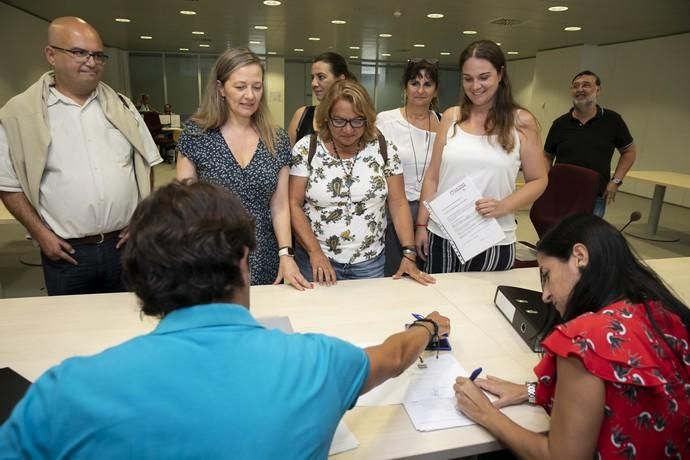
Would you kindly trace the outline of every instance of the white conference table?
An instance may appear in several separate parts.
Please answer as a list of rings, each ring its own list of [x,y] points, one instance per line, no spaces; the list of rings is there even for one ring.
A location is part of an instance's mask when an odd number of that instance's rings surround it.
[[[450,274],[437,276],[438,283],[426,288],[408,279],[399,280],[383,279],[341,282],[332,287],[318,287],[310,291],[298,292],[287,286],[266,286],[251,288],[251,312],[258,317],[288,315],[295,330],[301,332],[322,332],[362,344],[379,342],[389,335],[402,330],[403,324],[411,320],[410,312],[427,313],[434,309],[451,318],[452,324],[451,342],[454,354],[467,371],[480,366],[488,373],[520,382],[533,379],[532,369],[538,360],[494,306],[493,297],[497,285],[504,283],[538,290],[538,276],[535,268],[498,273]],[[135,297],[130,293],[93,295],[5,299],[0,300],[0,367],[8,366],[33,381],[48,368],[71,356],[92,354],[152,329],[157,320],[140,316]],[[345,415],[344,420],[360,443],[358,448],[333,456],[338,459],[430,458],[456,458],[500,449],[498,442],[482,428],[473,426],[430,432],[416,432],[401,405],[370,407],[356,407]],[[677,291],[681,298],[690,301],[690,258],[654,260],[650,263]],[[548,431],[549,419],[541,408],[523,405],[507,409],[508,415],[524,427],[541,432]]]
[[[644,171],[630,171],[625,175],[627,177],[655,184],[654,194],[650,206],[648,218],[646,224],[636,224],[631,226],[627,231],[630,235],[643,239],[664,242],[670,242],[679,241],[679,235],[675,232],[663,230],[659,230],[659,222],[667,185],[670,186],[690,190],[690,175],[667,171],[646,170]]]

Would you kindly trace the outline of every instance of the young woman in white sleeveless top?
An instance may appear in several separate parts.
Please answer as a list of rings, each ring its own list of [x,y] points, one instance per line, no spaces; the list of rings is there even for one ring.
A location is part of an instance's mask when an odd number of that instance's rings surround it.
[[[425,270],[429,273],[508,270],[512,267],[515,255],[515,211],[534,202],[543,192],[547,184],[547,175],[537,122],[532,114],[518,106],[513,100],[504,56],[500,48],[492,41],[480,40],[469,45],[462,53],[460,59],[463,95],[459,106],[449,108],[443,115],[435,141],[431,160],[424,178],[420,201],[430,200],[449,189],[465,178],[470,178],[482,195],[475,205],[476,211],[485,218],[496,218],[506,236],[499,244],[463,263],[459,260],[438,224],[429,218],[429,212],[421,205],[417,217],[415,241],[418,253],[425,261]],[[525,184],[519,191],[515,186],[517,174],[522,165]]]

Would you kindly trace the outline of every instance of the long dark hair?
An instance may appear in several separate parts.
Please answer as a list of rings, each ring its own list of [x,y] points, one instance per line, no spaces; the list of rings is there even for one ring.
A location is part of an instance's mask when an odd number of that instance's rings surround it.
[[[581,277],[574,287],[565,308],[563,320],[568,321],[586,312],[594,312],[614,302],[624,299],[634,303],[643,303],[652,324],[661,337],[665,337],[663,332],[654,320],[650,308],[656,308],[649,301],[658,301],[658,305],[679,317],[690,334],[690,310],[664,283],[654,271],[636,257],[627,242],[617,229],[599,217],[589,214],[579,214],[568,217],[547,232],[537,245],[537,251],[544,255],[554,257],[564,262],[569,260],[574,244],[581,243],[587,248],[589,255],[589,263],[581,271]]]
[[[508,76],[505,57],[500,47],[491,40],[480,40],[472,43],[461,53],[459,60],[459,68],[461,76],[460,90],[462,94],[460,103],[461,111],[461,116],[457,124],[469,119],[472,102],[464,91],[462,83],[462,69],[464,64],[469,58],[474,57],[489,61],[501,77],[492,107],[487,116],[484,127],[487,135],[496,135],[501,146],[507,153],[512,152],[516,141],[513,130],[516,126],[516,109],[526,110],[514,102],[510,81]]]
[[[357,81],[356,77],[349,69],[346,60],[340,54],[333,52],[324,52],[314,58],[312,63],[323,62],[329,64],[331,72],[336,78],[343,76],[348,80]]]

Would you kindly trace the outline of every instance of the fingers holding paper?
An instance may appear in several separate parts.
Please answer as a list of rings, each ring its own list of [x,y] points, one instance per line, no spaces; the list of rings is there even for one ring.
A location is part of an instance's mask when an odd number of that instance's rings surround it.
[[[475,208],[477,212],[482,216],[488,218],[496,218],[501,217],[507,213],[504,207],[502,200],[497,200],[493,198],[487,197],[483,197],[475,202]]]

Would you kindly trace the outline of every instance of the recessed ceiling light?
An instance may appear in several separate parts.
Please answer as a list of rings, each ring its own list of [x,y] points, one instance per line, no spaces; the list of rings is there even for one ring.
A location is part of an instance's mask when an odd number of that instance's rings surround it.
[[[311,41],[319,41],[321,40],[320,37],[308,37],[308,40]]]
[[[380,32],[379,37],[384,38],[391,38],[392,36],[392,34],[386,33],[381,33]]]
[[[189,48],[179,48],[180,51],[189,51]]]
[[[440,13],[431,13],[427,14],[427,17],[433,19],[439,19],[444,17],[444,14]]]
[[[192,31],[192,34],[197,35],[203,35],[206,33],[202,31]]]
[[[567,11],[569,8],[566,6],[552,6],[548,8],[548,10],[554,12],[558,12]]]
[[[360,56],[352,55],[348,57],[350,58],[348,59],[358,59],[359,57]]]
[[[362,49],[358,46],[350,46],[349,49],[354,50],[359,50]]]
[[[277,6],[281,5],[281,1],[275,0],[264,0],[263,3],[264,5],[271,6]]]
[[[274,51],[268,51],[267,54],[271,55],[275,55],[278,53]]]
[[[254,45],[259,45],[262,43],[259,41],[249,41],[249,44]]]
[[[381,56],[384,57],[389,57],[392,55],[389,53],[382,53]]]
[[[154,37],[146,35],[142,35],[141,34],[140,39],[146,40],[150,40]]]
[[[577,26],[569,26],[564,28],[565,31],[580,31],[581,29],[581,27]]]
[[[335,20],[331,20],[331,23],[339,25],[345,24],[348,22],[344,20],[334,19]]]
[[[115,21],[118,22],[123,23],[127,23],[131,22],[131,20],[127,18],[116,18]]]
[[[211,46],[208,44],[199,44],[199,47],[208,48]]]
[[[440,55],[447,56],[451,55],[451,53],[449,52],[443,51],[445,52],[440,52]]]
[[[510,55],[517,55],[520,53],[517,51],[507,51],[507,54]]]
[[[298,52],[302,52],[305,50],[301,48],[294,48],[293,51]]]
[[[464,29],[463,34],[469,35],[473,35],[477,34],[477,31],[473,30],[465,30]]]
[[[195,15],[197,14],[196,11],[188,10],[182,10],[181,9],[180,14],[185,15]]]
[[[256,25],[255,24],[254,29],[259,30],[267,30],[268,28],[268,26],[262,25]]]
[[[418,44],[413,44],[413,47],[417,48],[421,48],[425,47],[425,45],[423,44],[416,43]]]

